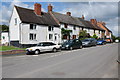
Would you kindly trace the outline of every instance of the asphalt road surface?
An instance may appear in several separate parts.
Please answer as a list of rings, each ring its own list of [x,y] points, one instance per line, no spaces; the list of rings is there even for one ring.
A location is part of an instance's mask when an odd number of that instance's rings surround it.
[[[109,44],[101,46],[92,47],[80,49],[78,49],[71,51],[64,51],[53,53],[52,52],[48,53],[43,53],[39,55],[25,55],[15,56],[3,57],[2,60],[2,77],[5,78],[118,78],[118,64],[116,61],[118,58],[118,44],[116,43],[111,43],[113,44]]]

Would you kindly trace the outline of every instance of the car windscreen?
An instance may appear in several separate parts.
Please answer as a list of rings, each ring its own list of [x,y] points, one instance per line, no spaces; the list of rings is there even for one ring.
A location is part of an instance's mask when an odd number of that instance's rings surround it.
[[[87,39],[83,39],[85,40],[82,40],[82,42],[86,42],[91,41]]]
[[[105,40],[103,39],[97,39],[98,41],[101,40]]]
[[[68,44],[73,42],[73,40],[68,40],[63,43],[64,44]]]

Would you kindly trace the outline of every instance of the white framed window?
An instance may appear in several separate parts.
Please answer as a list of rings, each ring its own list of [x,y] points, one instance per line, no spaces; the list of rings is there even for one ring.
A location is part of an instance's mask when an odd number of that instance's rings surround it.
[[[76,26],[74,26],[73,29],[76,30]]]
[[[53,31],[54,29],[54,27],[52,26],[48,26],[48,31]]]
[[[17,18],[15,18],[15,25],[17,25]]]
[[[36,28],[36,24],[30,24],[30,28],[31,30],[35,30]]]
[[[32,40],[36,40],[36,34],[32,33],[29,34],[29,39]]]
[[[53,34],[49,34],[49,40],[53,40]]]
[[[55,42],[57,40],[57,36],[55,36]]]

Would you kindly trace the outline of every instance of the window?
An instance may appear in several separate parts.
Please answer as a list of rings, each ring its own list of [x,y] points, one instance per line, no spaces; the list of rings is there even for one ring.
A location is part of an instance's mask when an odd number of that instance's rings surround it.
[[[54,29],[54,27],[52,26],[48,26],[48,31],[53,31]]]
[[[99,33],[100,35],[100,31],[99,29]]]
[[[57,36],[55,36],[55,42],[57,40]]]
[[[64,27],[67,28],[69,26],[66,24],[64,24]]]
[[[49,40],[53,40],[53,34],[49,34]]]
[[[95,29],[94,32],[95,34]]]
[[[56,45],[57,44],[51,43],[48,44],[52,45]]]
[[[82,29],[83,30],[84,30],[83,26]]]
[[[63,35],[63,39],[67,39],[67,35]]]
[[[17,18],[15,18],[15,25],[17,25]]]
[[[74,26],[73,29],[76,30],[76,26]]]
[[[36,25],[34,24],[30,24],[30,28],[31,30],[36,29]]]
[[[71,38],[76,39],[76,35],[72,35],[74,36]]]
[[[36,40],[36,34],[30,33],[30,40]]]

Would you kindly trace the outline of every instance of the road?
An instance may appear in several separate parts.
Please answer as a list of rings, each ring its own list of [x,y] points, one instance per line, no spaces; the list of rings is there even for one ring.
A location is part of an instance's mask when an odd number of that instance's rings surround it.
[[[116,43],[112,43],[114,44],[109,44],[101,46],[91,47],[88,48],[78,49],[71,51],[64,51],[53,53],[43,53],[39,55],[25,55],[17,56],[3,57],[2,60],[2,77],[7,78],[118,78],[118,64],[116,61],[117,58],[118,60],[118,44]]]

